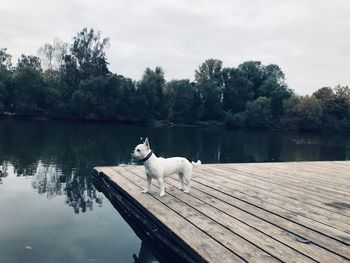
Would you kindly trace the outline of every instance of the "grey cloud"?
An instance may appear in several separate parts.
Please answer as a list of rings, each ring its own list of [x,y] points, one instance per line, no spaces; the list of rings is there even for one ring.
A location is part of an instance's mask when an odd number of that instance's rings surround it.
[[[46,42],[51,42],[54,37],[70,42],[75,33],[84,27],[91,27],[102,32],[102,36],[111,38],[111,46],[107,53],[112,71],[136,79],[140,78],[145,68],[160,65],[165,69],[167,79],[178,78],[193,78],[194,71],[205,59],[214,57],[223,60],[225,66],[236,66],[245,60],[261,60],[263,64],[274,63],[280,65],[286,75],[289,86],[301,94],[311,93],[324,85],[350,84],[350,76],[348,72],[350,65],[350,20],[348,15],[350,10],[350,2],[346,0],[327,1],[323,0],[254,0],[250,1],[236,0],[152,0],[140,1],[134,0],[124,1],[106,0],[94,1],[72,0],[51,1],[37,0],[22,1],[18,0],[6,1],[0,6],[0,47],[7,47],[9,52],[17,58],[21,53],[35,54],[38,48]]]

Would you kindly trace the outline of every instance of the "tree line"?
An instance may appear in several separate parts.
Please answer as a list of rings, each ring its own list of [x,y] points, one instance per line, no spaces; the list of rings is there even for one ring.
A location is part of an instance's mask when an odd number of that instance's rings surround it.
[[[100,32],[85,28],[73,37],[72,43],[68,44],[56,39],[51,43],[47,43],[38,49],[38,56],[22,55],[13,67],[10,53],[4,48],[0,49],[0,113],[4,116],[27,117],[40,117],[60,119],[75,119],[113,121],[130,121],[135,122],[160,121],[165,123],[209,125],[222,124],[230,127],[274,128],[308,130],[337,130],[350,131],[350,90],[348,86],[322,87],[311,95],[299,96],[286,84],[285,75],[278,65],[273,64],[265,65],[258,61],[246,61],[236,67],[223,67],[223,61],[216,59],[207,59],[194,72],[194,81],[183,79],[166,81],[162,67],[147,68],[140,80],[136,81],[121,75],[109,71],[106,53],[110,39],[101,37]]]

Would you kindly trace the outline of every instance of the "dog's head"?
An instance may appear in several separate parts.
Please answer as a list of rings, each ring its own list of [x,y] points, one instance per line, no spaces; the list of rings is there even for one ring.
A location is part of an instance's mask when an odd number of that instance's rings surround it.
[[[147,137],[144,142],[145,143],[139,144],[138,144],[132,152],[132,157],[137,158],[135,159],[141,160],[147,157],[147,156],[150,152],[150,145]]]

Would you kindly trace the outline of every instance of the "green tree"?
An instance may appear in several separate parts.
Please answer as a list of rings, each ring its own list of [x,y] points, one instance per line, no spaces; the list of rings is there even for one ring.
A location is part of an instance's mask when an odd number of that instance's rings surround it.
[[[221,78],[222,64],[223,64],[221,60],[215,59],[209,59],[207,60],[201,64],[197,70],[195,70],[195,79],[197,82],[212,81],[216,81],[217,85],[221,85]]]
[[[334,105],[335,107],[335,94],[332,88],[330,87],[323,87],[312,94],[321,102],[323,113],[328,114],[334,114],[335,112]]]
[[[228,110],[230,111],[225,111],[224,114],[223,120],[226,127],[230,128],[235,127],[245,127],[246,115],[246,113],[244,112],[232,113],[232,111]]]
[[[222,61],[215,59],[208,59],[200,65],[198,69],[195,71],[196,89],[199,92],[202,103],[201,110],[202,114],[201,119],[204,120],[211,120],[220,121],[222,118],[222,101],[223,97],[222,76]]]
[[[251,101],[247,102],[245,113],[245,119],[246,125],[249,127],[260,128],[267,128],[271,126],[272,122],[271,100],[265,97],[260,97],[255,100],[256,101]]]
[[[330,87],[322,87],[312,94],[315,96],[315,97],[323,102],[327,101],[333,98],[334,96],[334,92],[332,88]]]
[[[12,73],[11,55],[9,55],[6,51],[6,49],[0,49],[0,114],[4,111],[12,111],[11,106],[12,96],[13,92],[11,83]]]
[[[134,87],[130,79],[127,79],[119,75],[114,74],[107,77],[100,76],[85,80],[80,82],[80,86],[74,93],[72,97],[72,105],[75,105],[73,111],[76,117],[80,118],[98,120],[124,120],[130,118],[132,105],[129,102],[134,94]]]
[[[263,66],[263,79],[265,79],[272,78],[276,80],[278,84],[283,85],[285,85],[285,75],[279,66],[275,64],[270,64],[266,66]]]
[[[335,110],[335,114],[338,119],[342,119],[347,116],[349,111],[350,105],[350,90],[348,86],[341,86],[339,85],[334,88],[335,92],[335,103],[336,105]]]
[[[89,79],[82,80],[79,85],[79,88],[74,92],[72,96],[72,100],[71,104],[75,106],[71,109],[77,118],[89,119],[96,120],[108,118],[108,113],[114,112],[114,107],[107,110],[106,107],[107,107],[105,99],[109,94],[105,94],[101,97],[101,93],[106,92],[107,82],[107,78],[101,77],[93,77]]]
[[[337,97],[341,97],[347,100],[350,100],[350,90],[349,86],[344,86],[338,85],[333,89],[335,90],[335,94]]]
[[[314,96],[318,98],[321,103],[323,112],[321,120],[323,128],[328,129],[338,129],[338,122],[343,121],[343,119],[347,117],[350,106],[350,91],[347,86],[343,87],[339,85],[334,88],[334,90],[330,87],[324,87],[314,92]]]
[[[234,113],[243,112],[245,108],[247,102],[253,99],[254,95],[253,86],[252,82],[247,79],[241,70],[234,68],[225,68],[222,72],[223,88],[224,86],[223,93],[223,109],[228,112]]]
[[[283,101],[288,98],[292,95],[292,91],[288,89],[286,85],[284,84],[279,83],[278,80],[272,77],[268,77],[261,85],[258,90],[258,94],[260,94],[260,95],[271,99],[272,112],[275,118],[279,117],[283,112]]]
[[[105,50],[109,45],[109,38],[101,38],[100,32],[95,32],[93,28],[89,29],[85,28],[73,38],[73,43],[70,48],[71,54],[76,61],[79,71],[81,75],[81,79],[85,79],[91,77],[101,76],[105,76],[109,74],[108,66],[108,62],[106,56]]]
[[[322,108],[322,115],[320,121],[323,129],[337,129],[338,125],[338,121],[336,116],[337,114],[337,106],[335,102],[336,98],[335,99],[335,94],[332,88],[330,87],[323,87],[312,94],[318,99],[321,104]]]
[[[288,87],[285,82],[285,76],[280,67],[274,64],[269,64],[269,65],[261,67],[262,72],[262,81],[261,85],[257,88],[256,92],[256,96],[262,96],[271,99],[271,103],[272,111],[274,118],[277,119],[283,112],[283,101],[287,99],[292,95],[292,91]]]
[[[18,70],[27,69],[31,69],[40,72],[42,72],[41,63],[40,58],[31,55],[27,56],[22,54],[20,59],[18,59],[18,61],[16,69]]]
[[[18,61],[17,66],[14,72],[13,77],[14,93],[13,102],[17,114],[24,115],[34,116],[43,114],[47,106],[46,95],[47,97],[47,91],[42,75],[42,71],[39,57],[32,56],[28,56],[22,55]]]
[[[197,82],[196,87],[200,95],[200,97],[202,101],[202,114],[201,119],[205,121],[208,120],[220,121],[222,118],[223,111],[222,110],[222,95],[223,97],[222,87],[218,85],[216,81],[210,80],[205,81]]]
[[[108,38],[102,38],[100,32],[85,28],[74,37],[71,46],[57,39],[42,46],[39,50],[40,57],[22,55],[15,68],[11,64],[11,57],[4,49],[0,49],[0,114],[7,112],[31,116],[48,116],[58,118],[76,118],[100,120],[125,120],[145,121],[155,119],[186,123],[198,121],[223,121],[228,127],[255,127],[260,128],[275,127],[309,129],[337,129],[350,130],[350,90],[348,86],[324,87],[315,92],[312,96],[299,97],[287,86],[284,73],[279,66],[274,64],[264,65],[259,61],[245,61],[236,68],[223,68],[223,61],[216,59],[207,59],[195,71],[195,83],[188,80],[173,80],[166,83],[162,68],[146,69],[140,81],[136,82],[131,79],[109,72],[106,51],[109,44]]]
[[[196,97],[196,91],[192,84],[191,84],[189,80],[185,79],[183,80],[173,80],[169,82],[165,85],[165,92],[164,92],[166,108],[168,109],[168,120],[176,122],[189,122],[197,120],[199,118],[198,113],[198,107],[197,109],[198,104],[195,103]]]
[[[147,68],[144,73],[141,80],[137,84],[136,97],[136,112],[138,116],[141,120],[160,119],[160,109],[163,98],[163,90],[165,83],[164,73],[162,67],[156,67],[154,70]]]
[[[316,96],[306,96],[302,98],[301,98],[299,103],[297,107],[298,113],[301,118],[301,128],[310,130],[311,129],[318,129],[320,124],[320,122],[322,115],[322,105],[320,101],[318,100]]]
[[[64,93],[65,93],[64,97],[69,100],[71,97],[73,93],[79,86],[80,80],[81,82],[81,77],[79,71],[78,66],[76,61],[72,55],[68,54],[64,56],[64,61],[60,71],[62,80],[63,80],[67,87]]]
[[[43,79],[47,87],[47,92],[46,99],[48,108],[45,114],[50,117],[59,118],[71,118],[71,91],[67,85],[63,80],[60,71],[54,70],[47,70],[43,72]]]
[[[238,68],[242,73],[246,79],[247,79],[252,83],[252,87],[254,94],[254,99],[258,98],[259,96],[257,92],[258,89],[261,85],[264,80],[264,73],[263,66],[260,61],[246,61],[238,66]]]
[[[299,117],[298,106],[298,105],[300,101],[300,97],[295,95],[296,94],[292,94],[288,99],[283,100],[283,113],[280,119],[279,126],[284,129],[291,130],[295,130],[299,129],[301,118]]]
[[[300,101],[300,99],[298,96],[294,95],[293,95],[287,99],[286,98],[283,102],[283,112],[285,116],[290,117],[297,117],[298,115],[298,105]]]
[[[92,29],[85,28],[74,37],[68,54],[64,55],[63,62],[61,69],[64,80],[71,89],[71,95],[78,88],[80,81],[94,77],[109,75],[108,64],[105,51],[109,44],[109,38],[101,38],[100,32],[96,32]]]
[[[11,55],[7,53],[7,49],[5,48],[1,48],[0,51],[0,67],[1,69],[5,69],[9,70],[12,66],[11,60],[12,56]]]

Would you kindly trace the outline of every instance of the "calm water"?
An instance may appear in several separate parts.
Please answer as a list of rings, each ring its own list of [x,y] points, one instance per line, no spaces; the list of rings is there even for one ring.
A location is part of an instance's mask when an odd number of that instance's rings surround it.
[[[222,162],[254,162],[310,160],[346,160],[350,158],[350,135],[328,134],[303,134],[274,131],[253,131],[186,128],[155,128],[139,126],[123,126],[112,124],[80,123],[72,122],[45,122],[0,120],[0,167],[6,172],[0,180],[0,262],[156,262],[149,249],[136,235],[104,196],[92,186],[90,174],[93,167],[99,165],[115,165],[121,163],[130,163],[130,150],[138,143],[141,136],[148,136],[155,153],[164,157],[179,155],[194,159],[201,159],[203,163]]]

